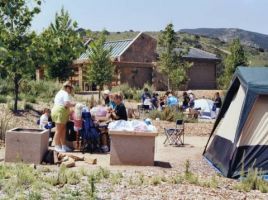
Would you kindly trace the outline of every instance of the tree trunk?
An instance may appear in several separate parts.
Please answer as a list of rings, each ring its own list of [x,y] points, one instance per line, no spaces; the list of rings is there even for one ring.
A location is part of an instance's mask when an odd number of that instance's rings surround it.
[[[170,89],[170,79],[168,77],[168,92]]]
[[[14,80],[14,96],[15,94],[14,103],[14,108],[13,112],[16,113],[18,112],[18,102],[19,88],[19,83],[20,77],[19,79],[18,75],[15,75]]]
[[[98,104],[101,104],[101,87],[99,87],[98,101]]]

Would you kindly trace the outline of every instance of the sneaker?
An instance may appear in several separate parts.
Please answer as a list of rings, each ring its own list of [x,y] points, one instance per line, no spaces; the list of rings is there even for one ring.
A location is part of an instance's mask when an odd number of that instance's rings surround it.
[[[62,146],[62,151],[67,152],[71,152],[72,150],[72,149],[65,145]]]
[[[55,145],[54,149],[55,151],[60,153],[61,152],[66,152],[64,151],[63,151],[62,147],[58,145]]]

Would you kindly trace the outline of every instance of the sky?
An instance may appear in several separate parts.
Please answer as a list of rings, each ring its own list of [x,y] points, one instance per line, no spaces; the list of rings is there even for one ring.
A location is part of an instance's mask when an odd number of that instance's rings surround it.
[[[174,27],[176,31],[186,28],[238,28],[261,33],[268,34],[268,0],[43,0],[43,3],[40,14],[36,16],[32,24],[32,29],[40,32],[50,24],[55,19],[55,13],[63,7],[68,10],[72,19],[78,22],[79,27],[95,31],[99,31],[105,29],[109,31],[125,31],[129,30],[140,31],[156,31],[163,30],[168,23],[173,23]]]

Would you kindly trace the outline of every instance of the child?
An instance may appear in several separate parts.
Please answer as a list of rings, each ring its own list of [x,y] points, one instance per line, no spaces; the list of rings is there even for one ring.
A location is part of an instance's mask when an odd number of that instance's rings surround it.
[[[79,149],[79,132],[82,128],[82,122],[83,124],[82,115],[82,111],[84,107],[84,105],[80,103],[77,103],[75,106],[74,111],[72,112],[70,117],[71,119],[74,123],[74,130],[76,133],[76,139],[77,145],[77,149]]]
[[[51,109],[45,108],[43,111],[43,113],[40,118],[40,122],[39,127],[41,129],[50,129],[48,128],[51,122],[49,124],[50,110]]]

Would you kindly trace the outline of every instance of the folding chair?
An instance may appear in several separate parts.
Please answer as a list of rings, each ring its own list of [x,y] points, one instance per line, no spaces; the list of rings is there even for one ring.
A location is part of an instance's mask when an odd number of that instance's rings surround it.
[[[176,128],[164,128],[164,133],[165,131],[166,138],[164,142],[165,145],[168,140],[169,142],[169,144],[172,145],[184,145],[184,121],[182,120],[177,120],[176,123]]]

